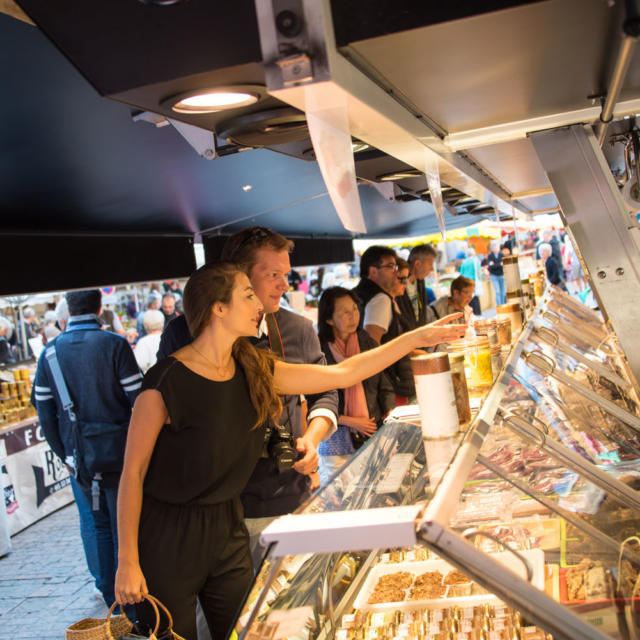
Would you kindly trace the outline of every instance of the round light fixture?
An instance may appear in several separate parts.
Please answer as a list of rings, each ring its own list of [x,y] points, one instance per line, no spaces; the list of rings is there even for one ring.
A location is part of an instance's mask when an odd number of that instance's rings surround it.
[[[201,114],[212,113],[229,109],[244,107],[256,103],[261,97],[261,87],[247,86],[228,86],[222,87],[194,90],[175,95],[163,101],[161,105],[178,113],[189,114]]]

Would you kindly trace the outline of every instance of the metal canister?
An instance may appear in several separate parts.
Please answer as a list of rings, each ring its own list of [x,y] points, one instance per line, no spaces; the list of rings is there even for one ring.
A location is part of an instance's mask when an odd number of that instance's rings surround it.
[[[515,256],[506,256],[502,258],[502,263],[505,282],[505,289],[507,292],[521,289],[521,279],[518,261],[518,256]]]
[[[458,414],[448,354],[443,351],[415,357],[411,361],[415,382],[417,399],[420,407],[423,438],[440,438],[454,435],[458,430]]]

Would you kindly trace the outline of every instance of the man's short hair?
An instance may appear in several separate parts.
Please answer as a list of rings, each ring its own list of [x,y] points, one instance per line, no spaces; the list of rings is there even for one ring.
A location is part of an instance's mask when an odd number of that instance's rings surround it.
[[[69,310],[66,298],[63,298],[57,303],[55,311],[58,322],[68,322],[69,316]]]
[[[164,298],[169,298],[175,301],[176,299],[176,297],[173,293],[169,292],[165,292],[162,297],[162,300],[166,299]]]
[[[553,251],[551,244],[544,242],[538,246],[539,253],[541,256],[544,252],[550,256],[552,255]]]
[[[398,256],[396,258],[396,262],[398,270],[399,271],[406,269],[409,269],[409,265],[407,261],[402,258]]]
[[[146,332],[149,333],[152,331],[164,328],[165,318],[161,311],[157,310],[148,310],[144,313],[143,320],[143,325]]]
[[[392,257],[396,260],[396,254],[394,250],[389,247],[380,245],[372,245],[365,250],[360,259],[360,278],[368,277],[370,267],[380,265],[382,259],[386,257]]]
[[[221,260],[237,263],[245,271],[249,273],[257,261],[256,256],[256,251],[265,248],[279,252],[284,251],[291,253],[295,244],[292,241],[266,227],[252,226],[234,234],[227,239],[221,253]]]
[[[161,299],[160,295],[156,293],[151,293],[147,298],[147,307],[157,304],[159,305]]]
[[[429,257],[436,258],[437,252],[434,246],[430,244],[420,244],[413,247],[412,248],[409,254],[408,261],[411,266],[416,260],[423,260]]]
[[[463,276],[459,276],[451,282],[451,294],[455,292],[460,292],[467,288],[475,287],[475,282],[468,278]]]
[[[69,315],[73,316],[89,314],[98,314],[102,303],[102,296],[100,290],[96,289],[91,290],[73,291],[66,293],[66,299],[68,307]]]
[[[34,309],[30,307],[26,307],[23,312],[23,316],[26,320],[26,318],[34,317],[37,315],[36,314]]]

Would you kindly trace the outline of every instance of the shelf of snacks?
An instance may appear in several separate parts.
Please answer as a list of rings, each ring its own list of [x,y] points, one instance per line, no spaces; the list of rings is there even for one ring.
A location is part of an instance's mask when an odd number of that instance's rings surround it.
[[[22,366],[11,369],[0,370],[0,430],[37,416],[36,412],[30,400],[32,384],[32,377],[35,371],[27,367]]]
[[[306,514],[387,507],[390,515],[401,505],[423,504],[414,546],[370,550],[364,536],[361,549],[278,557],[268,552],[235,628],[239,638],[350,639],[385,638],[479,640],[511,640],[640,637],[640,511],[640,402],[615,338],[600,315],[552,288],[545,293],[513,345],[504,350],[504,359],[490,389],[479,397],[469,429],[452,439],[424,440],[416,408],[402,408],[300,512]],[[435,473],[430,456],[432,448],[449,447],[452,458],[441,478],[429,478]]]

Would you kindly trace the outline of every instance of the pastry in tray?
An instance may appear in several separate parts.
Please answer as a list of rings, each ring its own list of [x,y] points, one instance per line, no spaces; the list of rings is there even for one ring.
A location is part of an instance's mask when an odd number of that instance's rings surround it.
[[[374,589],[375,590],[381,587],[393,587],[401,589],[406,589],[413,583],[413,574],[406,571],[402,571],[394,573],[381,575],[378,580]]]
[[[414,586],[411,591],[408,598],[410,600],[426,600],[435,599],[443,597],[446,591],[445,585],[433,583],[434,584],[426,584],[422,586]]]
[[[386,587],[379,587],[377,586],[368,598],[368,604],[377,604],[391,602],[402,602],[405,598],[405,590],[395,587],[388,586]]]
[[[452,570],[445,576],[444,581],[444,585],[454,585],[470,583],[471,579],[465,574],[460,571],[456,570]]]
[[[391,602],[399,602],[405,600],[406,590],[413,582],[413,574],[405,571],[401,571],[396,573],[386,574],[380,576],[368,600],[368,604],[375,604]]]
[[[443,575],[438,571],[431,571],[418,575],[415,579],[414,588],[425,587],[435,585],[442,585]]]

